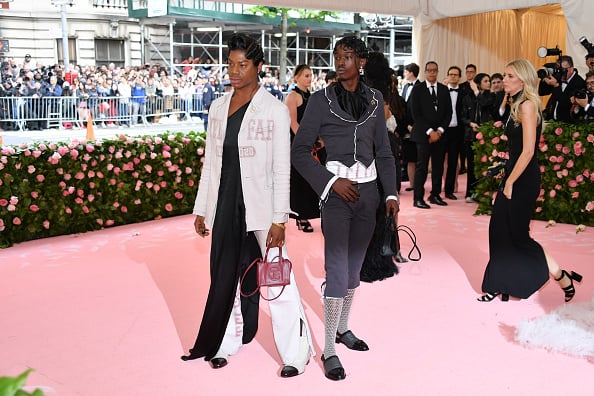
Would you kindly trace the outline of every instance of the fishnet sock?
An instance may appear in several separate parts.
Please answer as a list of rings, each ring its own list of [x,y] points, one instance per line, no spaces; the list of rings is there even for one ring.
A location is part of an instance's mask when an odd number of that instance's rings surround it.
[[[336,333],[339,319],[343,306],[343,298],[324,297],[324,308],[325,330],[325,338],[324,357],[327,358],[336,355],[335,345]]]
[[[347,294],[344,298],[344,300],[340,318],[337,329],[338,333],[342,334],[349,330],[348,326],[349,316],[352,305],[354,295],[356,289],[348,289]]]

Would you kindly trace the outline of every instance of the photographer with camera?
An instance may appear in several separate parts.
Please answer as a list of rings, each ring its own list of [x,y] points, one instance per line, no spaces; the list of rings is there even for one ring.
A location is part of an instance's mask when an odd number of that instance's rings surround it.
[[[571,112],[575,120],[589,122],[594,122],[594,71],[589,71],[586,75],[586,89],[579,90],[574,97],[574,110]]]
[[[554,64],[545,64],[545,68],[538,70],[537,75],[541,79],[538,89],[538,94],[541,96],[551,95],[546,105],[545,114],[546,119],[570,123],[575,122],[571,114],[572,98],[578,90],[585,88],[585,82],[574,67],[573,61],[570,56],[559,56],[558,61]]]

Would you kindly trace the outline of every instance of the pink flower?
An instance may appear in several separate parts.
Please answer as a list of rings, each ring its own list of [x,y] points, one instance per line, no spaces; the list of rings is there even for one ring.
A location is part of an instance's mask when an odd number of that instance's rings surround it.
[[[75,187],[71,186],[69,186],[67,190],[68,194],[73,194],[75,191]]]
[[[556,192],[555,190],[551,190],[549,193],[549,195],[552,199],[553,198],[556,196]]]
[[[568,169],[569,168],[571,168],[575,165],[574,164],[573,160],[569,160],[566,165]]]
[[[201,147],[200,146],[197,150],[197,155],[202,156],[204,153],[204,149]]]
[[[71,175],[67,173],[68,174],[64,174],[64,180],[68,181],[70,180],[72,176]]]
[[[140,159],[136,157],[133,158],[133,162],[136,166],[137,165],[140,163]]]
[[[21,221],[19,217],[14,217],[12,221],[13,224],[16,225],[20,225],[21,223]]]
[[[195,183],[194,180],[190,179],[189,181],[188,179],[188,186],[190,186],[190,187],[194,186]]]
[[[157,172],[157,174],[160,178],[161,177],[164,175],[164,171],[160,170]]]
[[[90,213],[89,212],[89,209],[85,204],[82,208],[82,211],[86,214]]]
[[[110,226],[114,225],[115,221],[114,223],[114,220],[106,220],[105,224],[106,226]]]
[[[88,144],[87,146],[86,144],[86,151],[90,153],[94,151],[95,149],[93,145]]]
[[[493,139],[492,137],[491,143],[494,144],[498,144],[500,142],[500,138],[498,137],[494,137]]]
[[[126,206],[122,206],[120,210],[121,210],[122,213],[127,213],[128,211],[127,207]]]
[[[49,229],[50,227],[50,222],[48,220],[44,220],[42,224],[45,229]]]
[[[141,204],[141,200],[140,199],[136,199],[134,202],[135,205],[137,205]]]
[[[87,197],[87,199],[89,203],[93,202],[95,198],[93,194],[89,194]]]
[[[79,154],[79,153],[76,149],[72,149],[70,152],[70,154],[71,158],[76,160],[78,158]]]
[[[0,232],[4,231],[5,229],[5,225],[3,219],[0,219]]]
[[[160,185],[156,184],[153,185],[153,190],[156,192],[158,192],[160,189],[161,188]]]
[[[34,173],[36,169],[33,165],[29,165],[27,169],[27,170],[29,174],[33,174]]]
[[[75,179],[80,180],[84,179],[85,175],[84,173],[79,171],[79,172],[76,173],[74,177]]]
[[[485,155],[481,157],[481,162],[486,163],[487,161],[487,155],[486,157]]]
[[[57,150],[57,153],[62,157],[69,152],[69,150],[68,148],[64,146],[60,146]]]
[[[149,190],[150,189],[153,187],[153,183],[151,182],[146,182],[146,186]]]
[[[589,201],[586,205],[585,209],[588,211],[590,211],[594,210],[594,201]]]
[[[587,141],[590,143],[594,143],[594,136],[593,134],[589,134],[587,137]]]
[[[565,154],[566,154],[566,155],[570,153],[570,149],[568,147],[564,146],[561,151]]]
[[[573,138],[576,138],[580,136],[580,133],[576,131],[576,133],[575,131],[572,135]]]
[[[119,201],[118,203],[117,201],[113,203],[113,207],[116,208],[118,208],[120,206]]]
[[[192,168],[188,167],[185,168],[185,173],[187,174],[191,174],[192,172]]]
[[[573,192],[571,197],[574,199],[577,199],[579,197],[579,193],[580,192],[577,191]]]
[[[168,145],[164,145],[163,148],[164,151],[171,151],[171,147]]]
[[[122,170],[118,167],[114,167],[113,170],[113,172],[117,175],[119,175],[121,171]]]
[[[154,142],[157,144],[161,144],[163,142],[162,138],[161,138],[157,136],[156,138],[155,136]]]
[[[56,171],[59,175],[63,175],[64,171],[63,168],[57,168]]]
[[[164,188],[168,185],[167,184],[166,181],[161,181],[160,184],[161,187]]]
[[[181,199],[183,198],[183,194],[181,192],[177,191],[177,193],[176,191],[174,195],[176,197],[174,198]]]
[[[11,196],[9,203],[13,205],[17,205],[19,201],[18,197],[14,196]]]
[[[563,133],[563,129],[559,127],[555,129],[555,134],[559,136]]]
[[[542,211],[542,207],[538,206],[540,207],[538,207],[535,209],[537,213],[543,212]]]
[[[561,172],[564,177],[567,177],[568,175],[568,171],[567,169],[563,169]]]
[[[7,211],[12,212],[16,210],[16,206],[12,204],[9,204],[7,207]]]
[[[555,147],[556,151],[560,152],[562,150],[563,146],[563,145],[559,143],[555,145]]]
[[[544,145],[540,146],[540,150],[541,152],[545,152],[548,151],[548,146],[546,144],[542,144]]]
[[[116,185],[116,180],[114,179],[110,179],[109,182],[110,185]]]
[[[93,178],[95,176],[95,172],[93,170],[89,170],[91,171],[88,171],[87,175],[89,178]]]
[[[165,210],[169,212],[171,212],[173,210],[173,206],[169,203],[168,202],[165,206]]]
[[[577,176],[576,177],[576,181],[579,183],[583,182],[584,178],[583,175],[579,175]]]
[[[95,187],[95,183],[93,182],[89,182],[89,187],[90,189],[94,189]]]
[[[560,184],[556,184],[554,188],[556,189],[554,190],[561,190],[562,188],[562,187]]]
[[[8,200],[4,199],[0,199],[0,206],[4,207],[8,205]]]
[[[503,122],[501,121],[498,121],[494,122],[493,126],[497,128],[499,128],[503,126]]]
[[[144,167],[145,170],[149,173],[153,172],[152,171],[152,166],[147,164]]]
[[[550,156],[549,159],[549,161],[553,163],[557,162],[557,157],[555,156]]]
[[[33,204],[31,205],[30,205],[29,209],[34,212],[35,212],[39,211],[39,207],[37,205]]]
[[[171,158],[171,153],[167,151],[163,151],[162,154],[163,158]]]
[[[569,184],[569,187],[573,188],[577,187],[578,183],[574,180],[570,180],[572,181],[569,181],[568,186]]]
[[[38,150],[34,150],[32,153],[32,154],[34,158],[39,158],[41,156],[42,152]]]
[[[79,197],[75,198],[75,203],[79,205],[82,205],[83,204],[83,200]]]

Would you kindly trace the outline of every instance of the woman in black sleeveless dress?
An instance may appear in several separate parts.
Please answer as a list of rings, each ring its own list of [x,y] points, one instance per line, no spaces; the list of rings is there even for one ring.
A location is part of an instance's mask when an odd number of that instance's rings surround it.
[[[291,167],[290,190],[290,200],[291,210],[298,214],[290,216],[296,219],[298,229],[306,233],[313,232],[313,228],[308,220],[315,218],[319,218],[319,198],[315,192],[307,182],[292,165]],[[302,118],[310,96],[309,87],[311,86],[312,74],[310,67],[304,64],[299,64],[294,71],[294,79],[296,84],[293,90],[288,95],[284,103],[288,107],[291,118],[291,144],[298,130],[299,124]]]
[[[574,272],[569,273],[561,269],[552,257],[545,252],[540,244],[530,237],[529,227],[535,203],[540,191],[540,169],[537,158],[537,146],[540,138],[542,117],[540,99],[538,95],[536,71],[530,62],[520,58],[509,63],[505,70],[504,89],[512,98],[505,129],[509,146],[509,158],[505,170],[506,175],[496,196],[489,227],[489,248],[490,258],[484,276],[482,289],[485,294],[478,301],[489,302],[500,294],[504,302],[510,295],[524,299],[529,297],[547,282],[550,274],[560,285],[565,294],[565,302],[570,301],[576,293],[572,280],[581,281],[582,276]]]

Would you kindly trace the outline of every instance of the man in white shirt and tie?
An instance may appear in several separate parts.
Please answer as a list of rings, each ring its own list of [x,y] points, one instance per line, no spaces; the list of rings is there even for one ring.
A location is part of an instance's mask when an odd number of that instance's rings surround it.
[[[415,85],[422,83],[417,79],[421,68],[415,63],[410,63],[405,66],[403,75],[406,82],[403,88],[401,97],[407,102],[406,120],[408,133],[403,136],[402,145],[402,159],[404,170],[402,180],[404,181],[409,180],[409,187],[405,188],[405,191],[412,191],[414,184],[414,177],[416,168],[417,154],[416,144],[410,139],[413,121],[411,116],[409,99]]]

